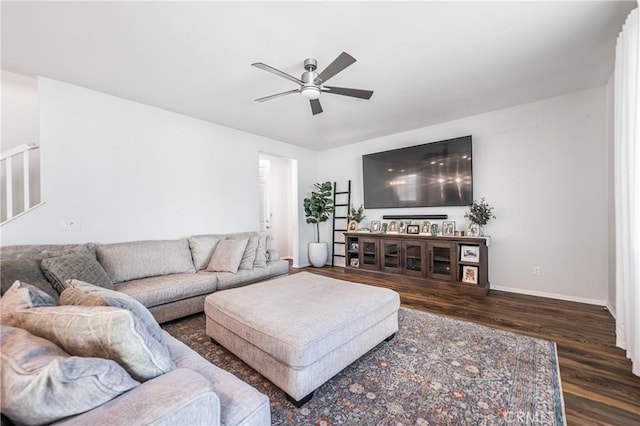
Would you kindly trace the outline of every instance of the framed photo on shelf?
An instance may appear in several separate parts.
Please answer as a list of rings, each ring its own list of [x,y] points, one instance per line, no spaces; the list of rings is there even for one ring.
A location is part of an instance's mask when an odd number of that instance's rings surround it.
[[[398,223],[395,221],[391,221],[388,226],[387,231],[387,233],[398,233]]]
[[[479,262],[479,246],[461,245],[460,248],[460,261],[465,262],[475,262],[475,263]]]
[[[358,231],[358,222],[354,221],[356,220],[351,220],[350,222],[349,220],[347,232],[350,233],[354,233]]]
[[[349,245],[349,250],[358,250],[359,246],[357,241],[351,241]]]
[[[466,236],[471,237],[479,237],[480,235],[480,227],[478,224],[474,223],[470,223],[468,224],[467,229]]]
[[[370,226],[372,234],[373,233],[380,233],[381,227],[381,222],[378,220],[375,220],[371,221],[371,226]]]
[[[454,236],[455,234],[455,222],[453,221],[444,221],[442,225],[442,235],[445,236]]]
[[[385,221],[383,224],[382,222],[381,229],[381,233],[387,233],[388,224]]]
[[[478,267],[465,265],[464,267],[463,265],[462,276],[462,282],[472,284],[477,284],[478,282]]]
[[[399,224],[398,233],[402,234],[406,233],[406,223],[402,221],[400,221]]]
[[[420,225],[420,234],[431,234],[431,225],[430,221],[425,221],[422,221]]]
[[[407,234],[419,234],[420,232],[420,226],[418,225],[410,224],[412,225],[407,225]]]
[[[350,266],[355,267],[359,267],[359,259],[357,258],[351,258],[350,261]]]

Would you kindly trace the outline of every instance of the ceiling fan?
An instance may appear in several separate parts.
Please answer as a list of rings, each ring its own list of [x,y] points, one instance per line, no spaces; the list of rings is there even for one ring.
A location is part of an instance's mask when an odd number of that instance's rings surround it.
[[[331,78],[352,64],[357,60],[343,51],[339,56],[320,73],[315,72],[317,65],[317,60],[313,58],[307,58],[304,62],[305,71],[299,79],[263,63],[253,63],[252,66],[272,73],[297,83],[300,87],[296,89],[260,98],[254,100],[258,102],[263,102],[283,96],[295,93],[299,93],[306,98],[310,100],[312,114],[315,115],[323,112],[319,99],[321,93],[327,93],[353,97],[363,99],[370,99],[374,91],[330,86],[322,85]]]

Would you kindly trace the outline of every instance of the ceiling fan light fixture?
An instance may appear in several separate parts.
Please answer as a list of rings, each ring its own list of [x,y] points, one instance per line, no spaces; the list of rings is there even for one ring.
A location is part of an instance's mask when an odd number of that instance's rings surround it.
[[[320,90],[318,87],[314,86],[304,86],[306,87],[302,87],[301,92],[300,92],[305,98],[310,99],[318,99],[320,96]]]

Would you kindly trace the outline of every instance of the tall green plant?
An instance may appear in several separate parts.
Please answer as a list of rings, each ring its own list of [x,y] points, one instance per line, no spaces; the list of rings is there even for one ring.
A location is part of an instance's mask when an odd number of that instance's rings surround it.
[[[315,242],[319,242],[319,224],[327,221],[334,210],[333,202],[331,197],[332,193],[332,183],[328,181],[323,183],[315,183],[314,186],[316,190],[311,192],[309,197],[304,199],[304,207],[306,218],[306,223],[315,224]]]

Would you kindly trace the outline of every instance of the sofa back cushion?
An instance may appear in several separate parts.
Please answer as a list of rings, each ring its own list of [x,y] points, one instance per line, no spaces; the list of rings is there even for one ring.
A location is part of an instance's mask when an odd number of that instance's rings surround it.
[[[41,268],[42,259],[55,257],[70,254],[84,254],[95,257],[95,244],[90,243],[88,244],[60,245],[23,245],[2,247],[0,251],[0,294],[4,294],[16,280],[25,281],[39,288],[49,294],[57,301],[58,297],[58,293],[47,279],[44,274]]]
[[[179,273],[192,273],[196,271],[193,263],[187,239],[163,240],[139,241],[97,245],[97,258],[113,282],[117,283],[141,278]]]

